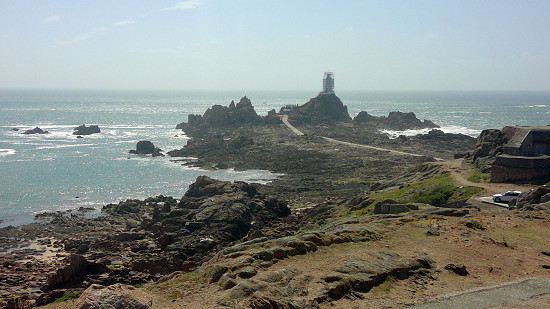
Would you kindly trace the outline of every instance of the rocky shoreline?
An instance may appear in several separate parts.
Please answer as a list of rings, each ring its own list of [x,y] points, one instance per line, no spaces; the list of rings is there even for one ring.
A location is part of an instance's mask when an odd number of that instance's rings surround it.
[[[0,229],[0,269],[5,275],[0,281],[0,306],[8,308],[24,308],[48,304],[69,292],[82,293],[86,288],[104,291],[99,286],[122,284],[138,286],[152,282],[167,282],[184,273],[192,273],[229,292],[217,305],[233,308],[317,308],[319,303],[358,296],[392,277],[427,281],[433,272],[433,262],[423,254],[405,257],[393,252],[372,251],[368,256],[382,262],[375,264],[361,260],[347,261],[319,283],[300,271],[291,269],[276,276],[254,278],[260,270],[266,270],[284,259],[317,251],[320,247],[346,243],[376,241],[391,230],[387,226],[434,217],[462,217],[470,214],[468,209],[442,208],[426,204],[409,204],[389,199],[377,201],[369,197],[385,189],[405,187],[412,183],[445,174],[438,165],[430,164],[440,158],[446,159],[474,149],[475,139],[460,134],[447,134],[435,129],[424,135],[391,139],[379,132],[380,128],[438,127],[430,121],[420,121],[411,113],[394,113],[386,117],[373,117],[367,114],[352,120],[342,102],[335,95],[317,97],[288,114],[289,121],[306,135],[297,136],[283,124],[275,110],[265,117],[258,116],[247,97],[227,106],[214,106],[202,115],[191,115],[188,122],[177,125],[191,138],[183,149],[166,152],[170,156],[181,159],[184,164],[210,169],[263,169],[283,174],[281,178],[265,185],[219,181],[200,175],[182,198],[160,196],[139,200],[129,200],[103,206],[103,216],[88,218],[72,213],[57,212],[43,215],[37,223]],[[371,213],[372,207],[375,215],[369,217],[349,215],[357,211]],[[308,294],[302,288],[309,285],[317,292]],[[161,152],[150,143],[148,153]],[[345,143],[329,143],[326,138],[336,139]]]

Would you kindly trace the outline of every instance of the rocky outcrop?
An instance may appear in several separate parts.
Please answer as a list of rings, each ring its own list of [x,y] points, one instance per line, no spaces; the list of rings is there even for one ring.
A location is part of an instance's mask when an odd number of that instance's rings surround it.
[[[347,108],[335,94],[320,94],[316,97],[311,99],[303,105],[292,109],[289,113],[289,119],[290,119],[296,122],[317,122],[346,121],[350,121],[351,117],[349,116]]]
[[[163,151],[159,148],[155,147],[153,143],[149,141],[139,141],[136,146],[136,150],[130,150],[129,153],[136,154],[150,154],[154,157],[159,156],[163,156],[165,155],[160,152]]]
[[[87,275],[92,274],[99,274],[109,272],[109,269],[104,265],[87,261],[83,256],[77,255],[72,255],[67,258],[67,265],[59,269],[48,277],[45,285],[41,287],[41,290],[46,292],[58,288],[76,284],[82,282]]]
[[[373,116],[362,110],[353,120],[355,124],[362,124],[374,126],[381,129],[384,129],[400,131],[412,129],[439,128],[440,127],[429,120],[419,120],[413,112],[407,112],[407,113],[396,111],[390,112],[388,116],[381,116],[379,117]]]
[[[181,129],[191,135],[197,134],[202,135],[207,132],[208,128],[216,128],[237,125],[237,126],[256,122],[261,122],[262,117],[258,116],[250,100],[245,95],[236,105],[233,100],[228,106],[214,105],[205,112],[204,115],[188,115],[188,123],[181,123],[176,126],[177,129]]]
[[[141,309],[147,309],[152,307],[152,299],[143,292],[137,292],[136,289],[131,286],[117,284],[106,287],[95,284],[87,288],[79,298],[75,306],[76,309],[100,309],[107,308],[120,309],[124,308]],[[139,296],[135,297],[137,293]]]
[[[77,127],[72,130],[74,130],[73,135],[81,135],[79,136],[85,135],[89,135],[99,133],[101,132],[99,126],[97,125],[93,125],[87,126],[84,124],[82,125]]]
[[[23,132],[21,134],[31,135],[32,134],[46,134],[50,133],[48,131],[44,131],[40,128],[38,127],[33,128],[35,129],[30,129]]]
[[[125,235],[122,239],[137,240],[147,238],[151,235],[163,253],[153,257],[144,257],[132,264],[132,269],[157,273],[165,273],[178,270],[187,269],[201,263],[210,257],[218,250],[229,243],[243,238],[252,230],[259,230],[276,223],[290,214],[290,210],[283,201],[258,194],[255,186],[242,182],[231,182],[215,180],[205,176],[199,176],[182,198],[178,201],[168,197],[161,199],[133,200],[105,206],[104,211],[111,214],[137,214],[147,212],[151,213],[151,217],[145,219],[138,224],[147,232],[140,235]]]
[[[491,172],[491,167],[495,161],[497,155],[503,153],[503,146],[509,141],[509,137],[504,134],[501,130],[495,129],[486,129],[481,132],[476,141],[474,149],[472,155],[472,159],[475,165],[480,168],[482,172]]]
[[[519,195],[517,201],[510,203],[513,208],[534,209],[550,209],[550,186],[541,186],[533,190],[525,191]]]
[[[418,210],[419,206],[415,204],[411,203],[406,203],[408,204],[402,203],[391,199],[387,199],[382,201],[378,202],[374,205],[373,214],[397,214],[411,211],[412,210]]]

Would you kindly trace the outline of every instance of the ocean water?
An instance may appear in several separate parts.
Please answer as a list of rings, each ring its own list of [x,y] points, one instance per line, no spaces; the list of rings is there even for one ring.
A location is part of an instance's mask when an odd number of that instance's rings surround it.
[[[197,176],[206,175],[220,179],[266,182],[279,176],[266,171],[235,171],[231,170],[209,171],[183,166],[167,156],[154,158],[128,154],[139,140],[149,140],[165,151],[183,147],[188,139],[183,132],[175,129],[176,124],[187,120],[188,114],[201,114],[213,104],[228,105],[232,99],[237,102],[245,93],[231,92],[106,91],[46,90],[5,90],[0,90],[0,220],[5,220],[0,226],[13,225],[30,222],[34,214],[45,211],[77,209],[82,206],[100,209],[102,205],[130,198],[143,198],[160,194],[180,197]],[[501,128],[506,125],[550,125],[550,93],[546,92],[342,92],[337,94],[347,106],[351,117],[363,109],[374,115],[386,115],[391,111],[415,112],[418,118],[432,120],[446,132],[461,133],[476,136],[484,128]],[[303,104],[316,95],[316,92],[246,92],[259,114],[264,115],[270,110],[288,104]],[[73,128],[81,124],[98,124],[103,132],[78,139],[72,134]],[[19,133],[36,126],[51,133],[46,135],[24,135]],[[420,129],[402,132],[385,132],[392,138],[400,134],[411,135],[425,132]]]

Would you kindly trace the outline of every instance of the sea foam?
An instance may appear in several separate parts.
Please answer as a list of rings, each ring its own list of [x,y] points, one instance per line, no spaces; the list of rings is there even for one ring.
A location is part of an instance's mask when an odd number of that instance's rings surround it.
[[[480,135],[481,130],[470,129],[470,128],[459,126],[445,126],[437,129],[442,131],[445,133],[462,134],[467,135],[472,137],[476,137]],[[381,130],[380,132],[387,135],[392,139],[394,139],[401,135],[408,136],[413,136],[421,134],[426,134],[433,129],[432,128],[428,128],[426,129],[417,129],[400,131],[386,130]]]
[[[16,152],[16,150],[14,149],[0,149],[0,155],[1,157],[15,154]]]

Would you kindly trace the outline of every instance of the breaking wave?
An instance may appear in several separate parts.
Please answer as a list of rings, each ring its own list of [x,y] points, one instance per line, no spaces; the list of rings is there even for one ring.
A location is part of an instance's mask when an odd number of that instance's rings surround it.
[[[16,152],[16,150],[14,149],[0,149],[0,157],[11,155],[15,154]]]
[[[470,128],[459,126],[445,126],[447,127],[436,128],[446,133],[461,134],[470,136],[475,138],[480,135],[481,130],[470,129]],[[392,139],[394,139],[401,135],[408,136],[413,136],[421,134],[426,134],[433,129],[428,128],[426,129],[419,129],[399,131],[387,130],[381,130],[380,132],[387,135]]]

